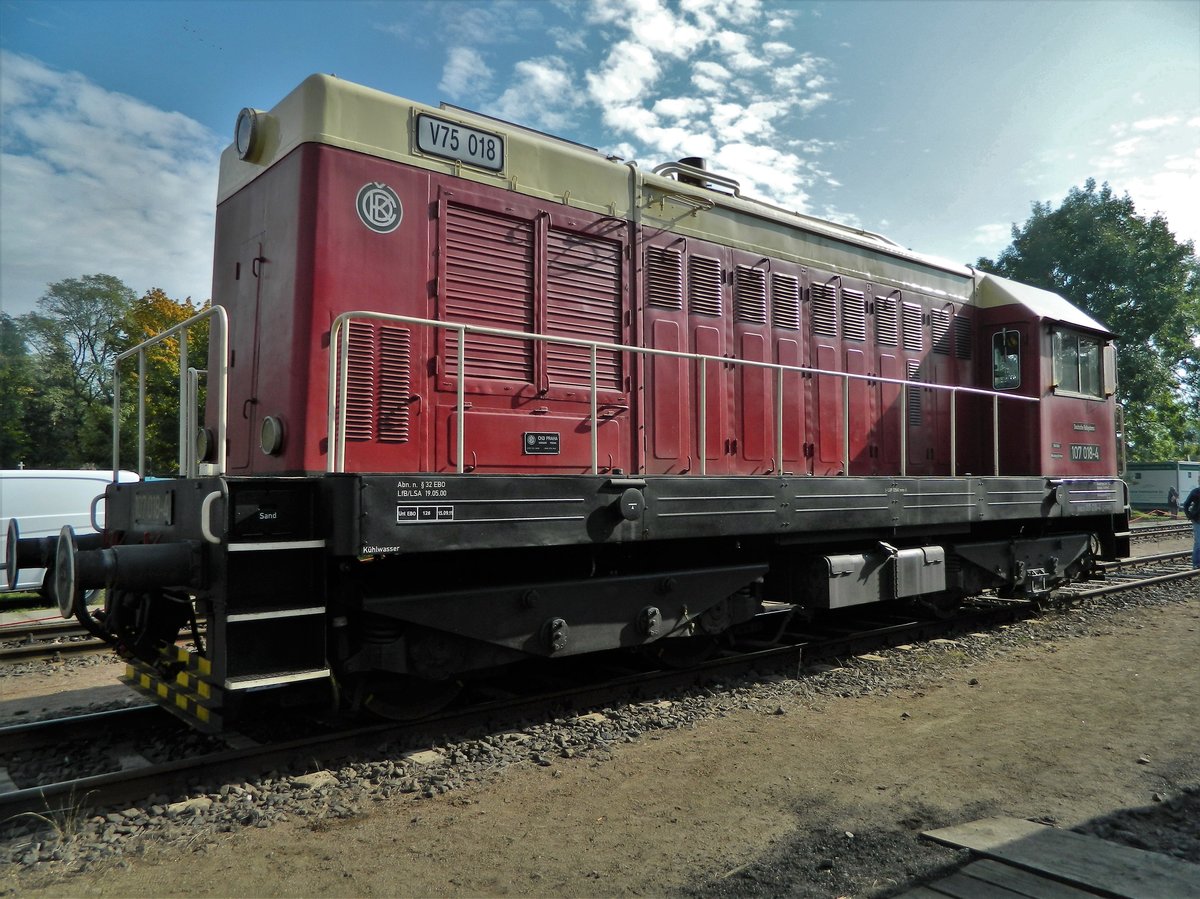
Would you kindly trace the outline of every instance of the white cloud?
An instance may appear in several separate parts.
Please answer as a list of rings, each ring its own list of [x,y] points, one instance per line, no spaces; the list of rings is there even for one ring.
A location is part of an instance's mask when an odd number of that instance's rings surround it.
[[[1189,156],[1171,156],[1163,162],[1162,170],[1131,178],[1121,185],[1134,200],[1138,213],[1147,217],[1161,211],[1179,241],[1191,240],[1200,251],[1200,150],[1196,150]]]
[[[0,116],[4,123],[0,179],[0,307],[14,316],[31,310],[50,282],[95,273],[112,274],[140,294],[155,286],[176,298],[207,299],[211,292],[213,231],[218,156],[227,140],[180,113],[162,110],[128,96],[106,90],[77,73],[55,71],[32,58],[0,50]]]
[[[520,42],[529,32],[544,30],[542,16],[537,4],[524,3],[513,0],[494,0],[485,4],[447,3],[437,5],[442,12],[443,30],[453,44],[465,46],[493,45]]]
[[[1135,130],[1142,131],[1156,131],[1179,123],[1179,116],[1165,116],[1161,117],[1153,117],[1140,120],[1133,123],[1131,127]]]
[[[716,62],[701,60],[692,66],[691,81],[702,93],[718,97],[725,96],[731,77],[731,72]]]
[[[704,113],[708,108],[708,103],[698,98],[691,97],[662,98],[653,104],[652,111],[658,115],[680,120],[685,125],[691,117]]]
[[[1130,194],[1139,215],[1148,216],[1161,212],[1179,241],[1191,240],[1200,248],[1200,152],[1191,129],[1200,124],[1200,118],[1185,119],[1178,114],[1164,114],[1145,118],[1131,124],[1118,124],[1109,129],[1118,140],[1086,160],[1087,168],[1078,173],[1074,181],[1081,184],[1087,176],[1109,184],[1115,192]]]
[[[548,130],[562,130],[571,123],[570,112],[584,101],[583,92],[575,85],[572,72],[560,57],[546,57],[539,59],[524,60],[516,63],[513,84],[502,94],[497,102],[498,115],[504,118],[529,123]]]
[[[649,87],[659,76],[660,68],[652,51],[645,45],[631,41],[622,41],[614,46],[599,72],[588,72],[587,79],[593,99],[604,109],[641,98]]]
[[[751,50],[749,36],[743,33],[725,30],[719,32],[714,36],[714,40],[731,67],[738,71],[746,72],[764,67],[767,63],[763,58]]]
[[[1011,223],[990,223],[977,226],[971,237],[971,244],[986,247],[1004,247],[1011,239],[1012,227]]]
[[[452,47],[448,52],[438,89],[451,97],[461,97],[481,90],[489,84],[493,76],[492,70],[488,67],[483,58],[476,50],[468,47]]]

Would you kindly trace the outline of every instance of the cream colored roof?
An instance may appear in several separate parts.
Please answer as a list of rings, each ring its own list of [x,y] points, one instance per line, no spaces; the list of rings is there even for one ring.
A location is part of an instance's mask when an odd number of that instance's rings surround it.
[[[996,307],[1015,304],[1025,307],[1040,317],[1113,336],[1113,332],[1106,326],[1076,307],[1056,293],[1010,280],[990,273],[975,270],[976,292],[976,303],[982,308]]]

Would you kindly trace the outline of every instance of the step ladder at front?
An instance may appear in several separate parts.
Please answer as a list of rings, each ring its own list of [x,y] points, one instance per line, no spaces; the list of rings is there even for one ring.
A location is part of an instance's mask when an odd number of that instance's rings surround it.
[[[209,625],[210,649],[215,662],[215,680],[227,691],[243,693],[331,677],[326,654],[325,540],[317,538],[286,540],[264,540],[253,537],[226,544],[224,608]]]

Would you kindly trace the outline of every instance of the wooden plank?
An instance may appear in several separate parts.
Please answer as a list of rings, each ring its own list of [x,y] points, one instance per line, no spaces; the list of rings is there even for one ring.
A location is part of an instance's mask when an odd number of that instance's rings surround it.
[[[965,869],[928,885],[932,891],[950,899],[1028,899],[1021,894],[969,876]]]
[[[1064,881],[1116,899],[1194,899],[1200,895],[1200,867],[1159,854],[1124,846],[1099,839],[1011,818],[990,818],[975,822],[923,833],[924,837],[952,846],[966,848],[983,855]]]
[[[1013,866],[989,859],[981,859],[963,868],[963,872],[978,880],[1001,886],[1030,899],[1095,899],[1096,894]]]
[[[1047,830],[1046,826],[1021,819],[995,817],[925,832],[920,836],[957,848],[966,848],[982,853],[988,850]]]

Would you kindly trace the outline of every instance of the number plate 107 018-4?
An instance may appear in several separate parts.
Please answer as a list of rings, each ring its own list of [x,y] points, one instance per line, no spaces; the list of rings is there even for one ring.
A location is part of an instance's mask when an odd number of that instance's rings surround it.
[[[1101,453],[1100,446],[1088,444],[1070,444],[1070,461],[1077,461],[1092,462],[1101,460]]]
[[[417,147],[421,152],[463,162],[470,165],[500,172],[504,166],[505,143],[503,136],[468,127],[421,113],[417,118]]]

